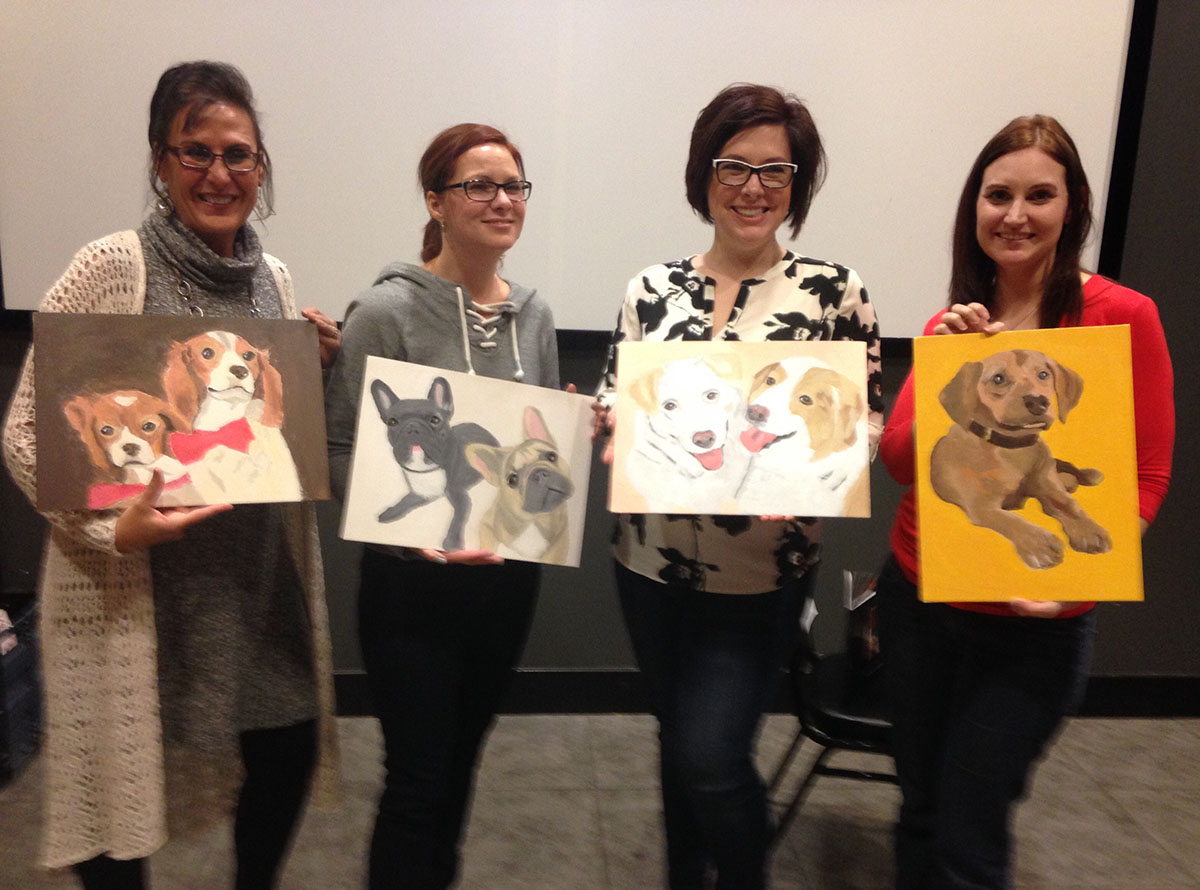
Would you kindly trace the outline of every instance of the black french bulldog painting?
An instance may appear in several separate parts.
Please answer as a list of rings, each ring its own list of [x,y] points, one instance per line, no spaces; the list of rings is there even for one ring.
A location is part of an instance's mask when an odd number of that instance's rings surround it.
[[[447,498],[453,509],[453,515],[442,545],[443,550],[457,550],[463,548],[463,530],[472,506],[469,490],[483,478],[467,460],[465,452],[469,444],[499,445],[498,440],[481,425],[470,422],[451,425],[454,407],[450,384],[441,376],[434,378],[425,399],[400,399],[386,383],[378,379],[371,381],[370,389],[381,418],[387,427],[387,435],[395,459],[402,471],[409,490],[399,501],[379,514],[378,520],[385,523],[400,519],[415,509],[443,497]]]

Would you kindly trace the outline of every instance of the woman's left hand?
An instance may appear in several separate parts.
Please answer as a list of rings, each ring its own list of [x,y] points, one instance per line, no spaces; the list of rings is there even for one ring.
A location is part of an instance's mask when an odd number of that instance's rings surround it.
[[[973,302],[968,304],[953,304],[941,317],[940,323],[934,327],[932,334],[939,335],[957,333],[980,333],[993,334],[1005,330],[1004,323],[991,320],[989,310],[980,303]]]
[[[340,351],[341,335],[335,322],[316,307],[308,307],[301,311],[302,317],[317,325],[318,333],[321,365],[324,370],[331,367]]]
[[[1013,610],[1019,617],[1038,618],[1055,618],[1067,607],[1065,603],[1057,601],[1037,601],[1018,598],[1014,598],[1008,602]]]

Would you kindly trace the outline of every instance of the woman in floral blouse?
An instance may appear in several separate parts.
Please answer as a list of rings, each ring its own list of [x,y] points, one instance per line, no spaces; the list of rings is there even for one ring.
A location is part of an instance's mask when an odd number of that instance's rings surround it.
[[[652,514],[618,517],[614,548],[618,591],[639,666],[648,680],[660,728],[661,778],[667,840],[668,886],[673,890],[699,890],[714,867],[720,890],[764,888],[769,831],[765,788],[752,763],[752,742],[794,641],[799,609],[820,555],[820,525],[817,520]],[[776,231],[786,223],[795,238],[824,175],[824,150],[809,112],[797,98],[766,86],[735,84],[720,92],[696,118],[685,176],[689,203],[715,230],[707,252],[644,269],[631,280],[614,333],[599,403],[610,409],[616,386],[616,345],[624,340],[859,340],[867,343],[871,453],[882,425],[878,331],[874,310],[858,274],[842,265],[798,256],[780,245]]]

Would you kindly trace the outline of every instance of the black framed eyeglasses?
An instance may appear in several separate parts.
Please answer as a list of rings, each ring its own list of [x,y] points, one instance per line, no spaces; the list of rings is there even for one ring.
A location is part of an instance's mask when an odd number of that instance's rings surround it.
[[[798,167],[796,163],[778,162],[756,166],[732,159],[716,158],[712,162],[717,181],[725,186],[741,186],[747,182],[751,174],[757,174],[760,182],[765,189],[781,189],[787,187],[792,181]]]
[[[525,180],[512,180],[502,183],[498,183],[485,179],[472,179],[446,185],[437,190],[439,192],[461,187],[468,199],[478,202],[491,202],[502,188],[510,200],[516,202],[523,202],[529,199],[532,188],[532,183]]]
[[[176,156],[184,167],[195,169],[209,169],[216,159],[220,159],[230,173],[246,173],[255,170],[260,162],[260,154],[243,148],[229,148],[223,153],[216,153],[201,143],[192,143],[179,146],[167,146],[167,150]]]

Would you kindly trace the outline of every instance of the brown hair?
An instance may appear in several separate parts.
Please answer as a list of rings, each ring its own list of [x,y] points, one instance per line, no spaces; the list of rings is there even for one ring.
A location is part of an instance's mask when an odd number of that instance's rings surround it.
[[[787,220],[791,220],[791,237],[797,236],[806,218],[812,199],[824,180],[826,161],[821,139],[808,109],[797,97],[767,86],[739,82],[723,89],[699,114],[693,128],[685,178],[688,202],[706,222],[713,222],[708,202],[708,190],[713,174],[712,163],[724,145],[738,133],[749,128],[766,125],[780,125],[786,131],[793,163],[799,165],[793,183]]]
[[[1015,118],[991,138],[974,162],[963,189],[958,206],[952,243],[952,269],[948,304],[976,302],[993,309],[995,286],[995,264],[979,245],[976,233],[976,206],[985,169],[1003,155],[1029,148],[1038,148],[1064,167],[1067,192],[1067,211],[1050,272],[1045,283],[1040,310],[1039,327],[1058,327],[1064,319],[1077,320],[1082,310],[1082,285],[1080,279],[1080,255],[1092,224],[1090,188],[1075,143],[1056,119],[1042,114]]]
[[[253,126],[260,162],[264,169],[260,219],[273,214],[273,170],[264,143],[251,87],[240,70],[228,63],[201,60],[178,64],[166,70],[160,77],[150,103],[148,138],[151,151],[149,178],[152,192],[164,201],[168,196],[158,177],[158,170],[166,154],[171,126],[180,110],[187,109],[184,125],[185,132],[196,125],[202,112],[213,104],[224,103],[240,108],[248,115]]]
[[[464,123],[447,128],[435,136],[420,159],[417,176],[424,192],[438,191],[448,184],[458,158],[472,148],[485,144],[496,144],[508,149],[523,176],[524,171],[521,153],[500,130],[484,124]],[[441,228],[437,220],[430,219],[424,230],[421,260],[427,262],[438,256],[443,250]]]

